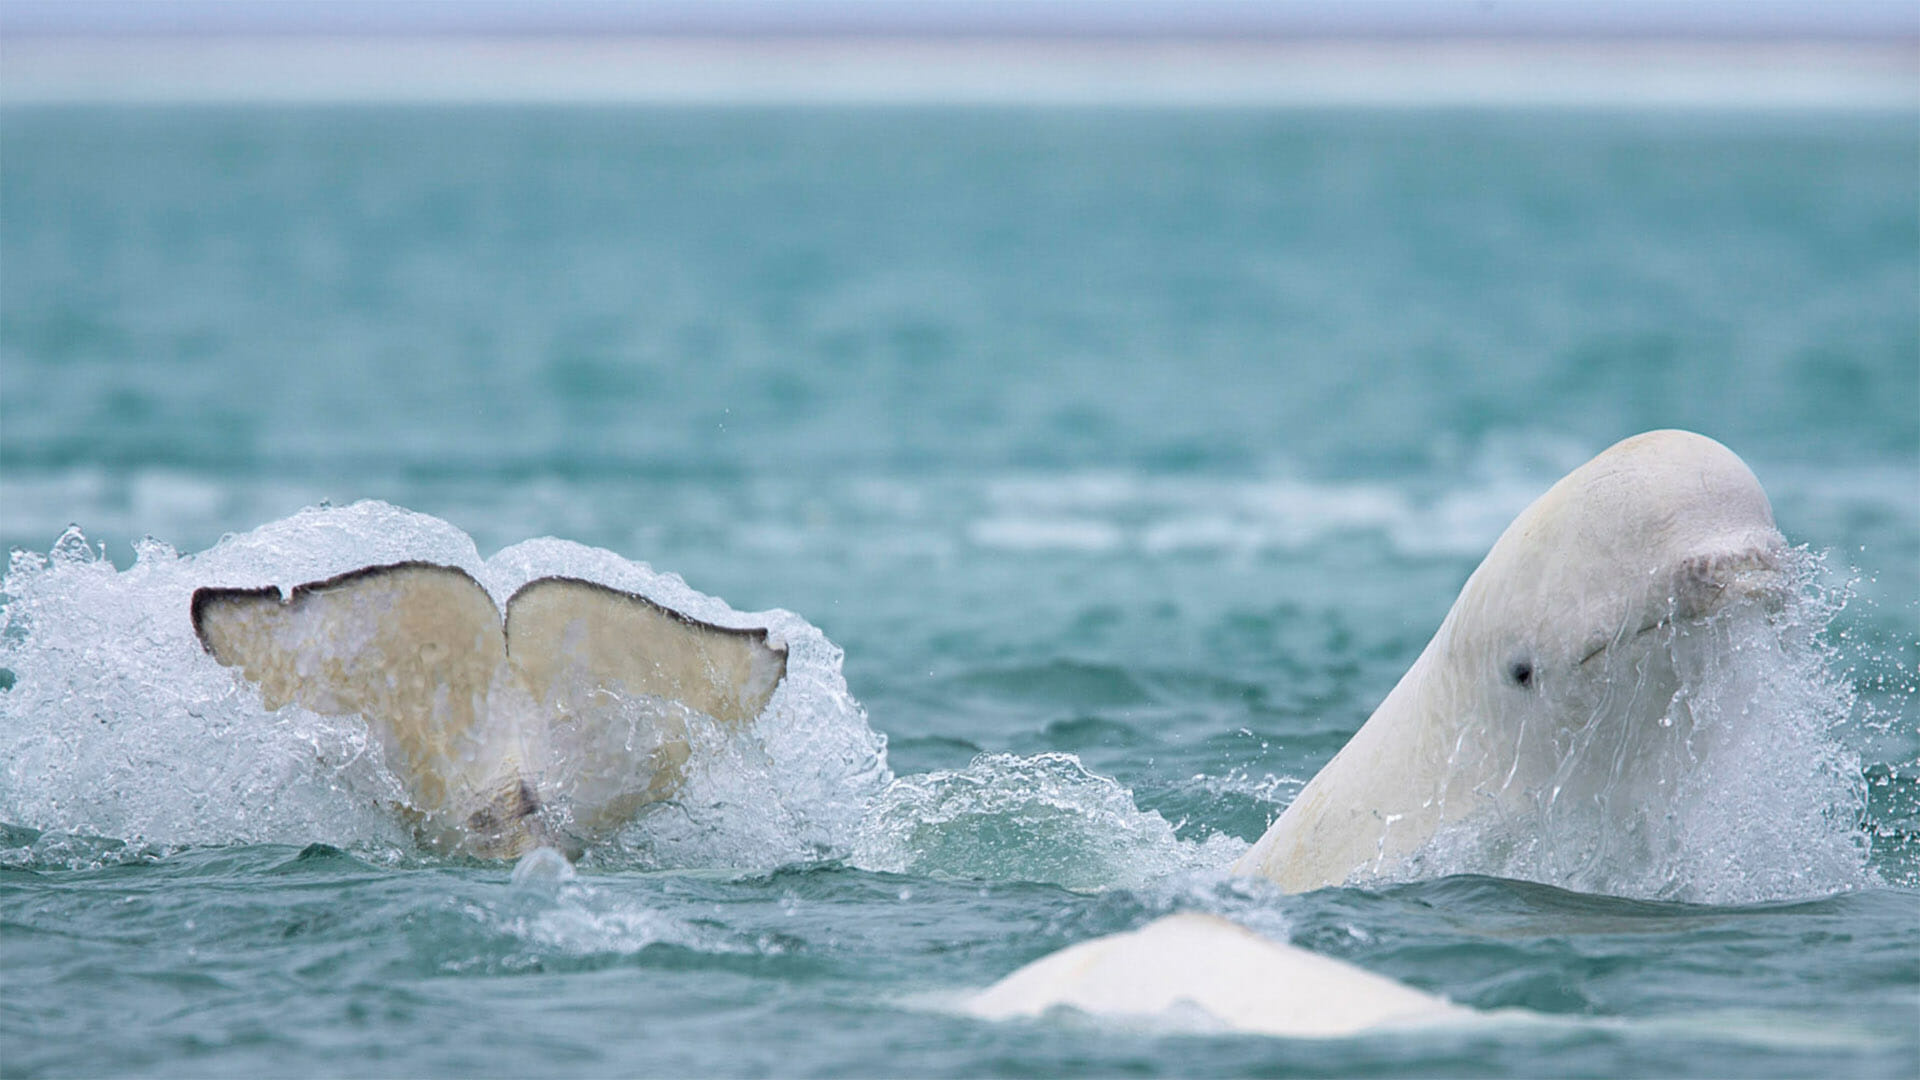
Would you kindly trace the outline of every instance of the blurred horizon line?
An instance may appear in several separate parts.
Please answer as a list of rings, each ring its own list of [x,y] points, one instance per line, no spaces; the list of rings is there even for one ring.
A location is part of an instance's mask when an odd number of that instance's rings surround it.
[[[0,0],[0,103],[385,103],[926,104],[1315,107],[1659,107],[1920,110],[1920,5],[1882,0],[1613,0],[1376,0],[1335,5],[1315,0],[739,0],[583,0],[372,3],[367,0]]]

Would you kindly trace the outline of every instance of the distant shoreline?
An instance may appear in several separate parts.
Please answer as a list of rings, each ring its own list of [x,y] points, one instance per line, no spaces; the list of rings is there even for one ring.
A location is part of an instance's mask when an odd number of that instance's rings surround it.
[[[1920,52],[1911,41],[1814,40],[1406,38],[1197,40],[1117,38],[992,38],[837,36],[346,36],[226,35],[11,35],[0,39],[0,103],[286,103],[983,104],[1319,107],[1627,107],[1920,110]]]

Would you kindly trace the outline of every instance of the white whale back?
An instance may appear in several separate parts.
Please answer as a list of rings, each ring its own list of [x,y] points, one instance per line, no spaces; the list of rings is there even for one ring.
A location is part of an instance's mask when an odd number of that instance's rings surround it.
[[[1042,1016],[1059,1007],[1093,1016],[1167,1020],[1198,1010],[1190,1019],[1236,1031],[1288,1037],[1340,1037],[1375,1028],[1457,1021],[1475,1013],[1353,965],[1272,940],[1218,916],[1186,913],[1165,917],[1136,931],[1097,938],[1044,956],[967,1000],[966,1011],[981,1018],[998,1020]]]

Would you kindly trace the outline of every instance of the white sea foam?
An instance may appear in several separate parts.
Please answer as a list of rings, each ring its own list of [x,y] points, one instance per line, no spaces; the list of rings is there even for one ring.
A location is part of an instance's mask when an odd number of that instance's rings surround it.
[[[503,935],[538,956],[585,957],[608,955],[631,955],[660,944],[679,946],[711,954],[747,953],[763,951],[726,932],[673,917],[633,897],[580,878],[560,852],[550,848],[538,848],[519,859],[511,876],[512,892],[490,904],[474,905],[468,909],[484,926]]]
[[[888,781],[883,738],[871,730],[840,676],[840,652],[818,630],[788,611],[740,613],[680,580],[604,551],[555,540],[530,541],[482,561],[469,536],[443,521],[376,502],[348,507],[309,509],[184,558],[156,541],[142,542],[134,567],[120,573],[74,528],[63,535],[49,556],[17,552],[6,578],[0,661],[15,681],[0,697],[0,820],[62,834],[94,835],[157,845],[325,841],[365,849],[409,850],[411,842],[391,808],[405,797],[360,718],[319,716],[297,707],[265,712],[256,689],[204,653],[188,612],[193,590],[201,586],[289,588],[366,565],[419,560],[466,569],[501,603],[525,580],[561,573],[633,591],[702,620],[729,626],[765,626],[790,649],[788,673],[752,734],[702,748],[672,814],[644,816],[603,859],[690,860],[686,835],[701,837],[698,859],[704,864],[764,866],[845,848],[866,801]]]
[[[1218,834],[1203,842],[1182,841],[1160,813],[1140,810],[1123,784],[1088,771],[1074,754],[1053,752],[1026,757],[1007,753],[980,754],[964,769],[907,776],[894,781],[873,804],[851,860],[862,868],[935,877],[1043,882],[1081,890],[1139,886],[1181,871],[1226,865],[1245,844]]]
[[[1243,766],[1235,766],[1223,775],[1197,773],[1179,785],[1181,789],[1201,792],[1214,796],[1238,796],[1271,806],[1276,817],[1298,794],[1310,778],[1263,773],[1256,777]]]

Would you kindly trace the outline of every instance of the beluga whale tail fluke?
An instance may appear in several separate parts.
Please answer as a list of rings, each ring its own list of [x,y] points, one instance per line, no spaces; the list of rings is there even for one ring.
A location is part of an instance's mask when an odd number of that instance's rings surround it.
[[[436,850],[488,858],[514,858],[540,845],[575,851],[618,828],[648,804],[673,797],[682,779],[694,725],[741,728],[758,718],[786,674],[787,651],[763,629],[733,629],[700,622],[636,594],[573,578],[541,577],[519,588],[501,611],[481,584],[463,570],[421,561],[364,568],[294,588],[283,600],[279,589],[200,588],[192,596],[193,627],[207,652],[257,686],[269,711],[293,704],[319,714],[363,716],[405,789],[405,808],[423,841]]]

